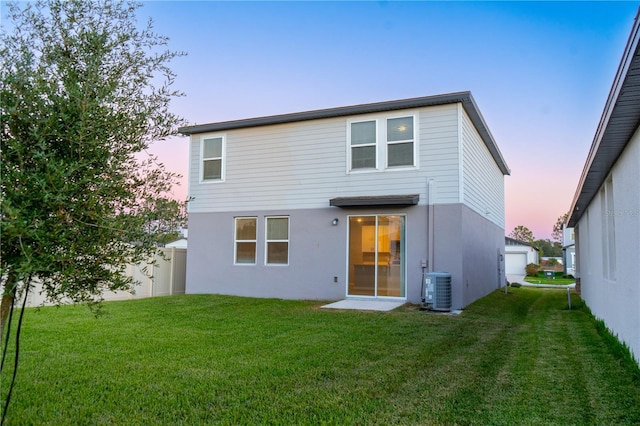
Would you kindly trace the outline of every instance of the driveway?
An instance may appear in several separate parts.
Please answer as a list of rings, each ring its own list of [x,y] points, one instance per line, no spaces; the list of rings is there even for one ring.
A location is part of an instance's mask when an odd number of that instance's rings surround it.
[[[524,280],[525,276],[524,274],[520,275],[512,274],[508,274],[507,273],[506,278],[509,283],[514,283],[516,282],[522,284],[526,282]]]

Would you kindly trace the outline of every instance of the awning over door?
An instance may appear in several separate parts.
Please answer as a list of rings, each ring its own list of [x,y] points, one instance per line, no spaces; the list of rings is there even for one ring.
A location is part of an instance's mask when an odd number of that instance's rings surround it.
[[[337,197],[329,200],[330,206],[343,207],[355,207],[378,206],[406,206],[417,205],[419,200],[419,194],[409,194],[407,195],[396,195],[374,196]]]

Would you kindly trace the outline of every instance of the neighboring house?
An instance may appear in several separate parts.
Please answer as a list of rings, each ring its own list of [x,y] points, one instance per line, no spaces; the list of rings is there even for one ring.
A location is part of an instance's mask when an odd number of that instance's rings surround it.
[[[190,232],[186,292],[191,293],[214,293],[273,298],[335,300],[353,297],[387,298],[419,304],[423,298],[423,272],[442,271],[452,274],[452,309],[461,308],[504,284],[502,257],[504,250],[504,176],[510,172],[469,91],[457,93],[183,127],[179,132],[190,136],[189,225]]]
[[[633,27],[598,126],[573,200],[567,225],[575,228],[577,288],[592,312],[599,319],[631,349],[636,359],[640,364],[640,29],[640,8]]]
[[[505,237],[505,270],[507,275],[525,275],[525,269],[527,264],[539,264],[539,249],[533,246],[532,244],[509,237]]]
[[[174,248],[187,249],[188,245],[188,229],[186,228],[182,228],[181,227],[180,232],[181,237],[169,243],[165,244],[164,248]]]
[[[563,244],[562,242],[563,255],[564,271],[565,275],[570,275],[575,276],[575,232],[574,228],[568,228],[565,223],[563,226]]]

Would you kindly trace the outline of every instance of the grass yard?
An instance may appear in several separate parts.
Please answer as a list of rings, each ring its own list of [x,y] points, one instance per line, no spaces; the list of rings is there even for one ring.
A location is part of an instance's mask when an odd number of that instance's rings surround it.
[[[542,425],[606,425],[640,424],[640,372],[619,347],[611,344],[575,294],[573,300],[574,310],[568,310],[566,292],[532,288],[518,288],[506,293],[497,291],[475,303],[458,316],[430,315],[409,306],[390,312],[368,312],[321,310],[319,302],[254,299],[208,295],[189,295],[106,303],[107,315],[95,319],[85,307],[30,309],[26,314],[21,347],[21,365],[6,425],[71,424],[94,425],[299,424]],[[7,376],[3,380],[2,392],[6,391]]]
[[[526,276],[525,279],[526,282],[536,284],[546,284],[565,285],[572,284],[576,282],[575,278],[567,278],[557,277],[554,279],[547,278],[539,276],[535,277]]]
[[[537,276],[531,276],[527,275],[524,280],[529,283],[540,284],[548,284],[563,285],[572,284],[576,281],[574,277],[565,278],[562,272],[554,271],[554,278],[547,278],[545,271],[539,271]]]

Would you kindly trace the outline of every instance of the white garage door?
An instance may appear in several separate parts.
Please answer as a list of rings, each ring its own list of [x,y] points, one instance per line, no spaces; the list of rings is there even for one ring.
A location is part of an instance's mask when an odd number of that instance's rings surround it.
[[[505,262],[505,268],[506,274],[511,275],[524,275],[527,262],[527,253],[506,253]]]

